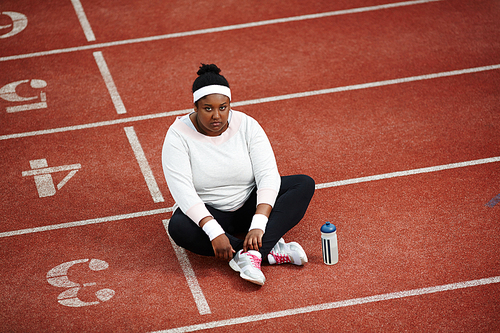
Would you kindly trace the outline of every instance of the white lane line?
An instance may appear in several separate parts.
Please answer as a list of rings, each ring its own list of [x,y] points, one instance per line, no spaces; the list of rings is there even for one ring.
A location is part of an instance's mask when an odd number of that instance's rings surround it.
[[[0,57],[0,62],[5,61],[29,58],[58,54],[88,50],[93,49],[132,44],[183,37],[220,32],[249,28],[275,24],[300,21],[334,16],[351,14],[408,6],[441,1],[443,0],[419,0],[415,1],[408,1],[365,7],[342,10],[313,14],[261,21],[205,29],[147,37],[130,39],[126,40],[74,47],[19,55]]]
[[[164,202],[164,199],[156,181],[141,145],[139,141],[136,133],[133,127],[125,127],[124,129],[129,142],[131,146],[149,190],[154,202],[156,203],[160,202]]]
[[[345,180],[326,183],[316,185],[316,189],[320,189],[332,187],[342,186],[346,185],[379,180],[406,176],[439,171],[483,164],[498,162],[500,162],[500,155],[499,157],[495,157],[469,161],[449,164],[436,166],[403,171],[376,175]]]
[[[434,172],[454,168],[458,168],[496,162],[500,162],[500,156],[490,158],[475,160],[432,167],[410,170],[405,171],[373,176],[357,178],[350,180],[345,180],[336,182],[319,184],[316,185],[316,189],[320,189],[352,184],[362,182],[361,180],[367,182],[381,179],[385,179],[422,173],[423,172]],[[119,215],[101,218],[51,225],[40,227],[19,230],[0,233],[0,238],[12,236],[39,232],[72,227],[88,225],[92,224],[133,218],[152,215],[163,214],[173,211],[173,206],[169,208],[165,208],[128,214]],[[392,175],[392,177],[386,177],[386,175]]]
[[[449,291],[469,288],[499,283],[500,281],[500,276],[493,277],[430,287],[383,294],[340,301],[336,302],[326,303],[310,306],[279,311],[224,320],[208,322],[206,323],[163,330],[153,332],[155,333],[173,333],[190,332],[248,323],[253,322],[309,313],[371,303],[405,298],[425,295]]]
[[[164,208],[146,211],[118,215],[100,218],[91,219],[57,224],[31,228],[16,230],[15,231],[3,232],[0,233],[0,238],[13,236],[54,230],[63,229],[81,226],[85,226],[95,224],[117,221],[142,217],[154,215],[164,214],[172,212],[172,207],[168,208]]]
[[[74,131],[115,125],[148,120],[167,117],[177,115],[182,115],[192,111],[194,109],[190,108],[190,109],[179,110],[147,115],[116,119],[114,120],[104,121],[80,125],[69,126],[58,128],[43,130],[34,131],[14,134],[2,135],[0,137],[0,141],[4,140],[28,137]]]
[[[163,221],[163,223],[168,236],[173,247],[184,274],[190,290],[192,294],[194,299],[200,315],[211,314],[211,311],[197,279],[188,257],[184,249],[178,246],[171,237],[168,231],[169,219]]]
[[[87,40],[87,41],[91,42],[96,40],[96,39],[89,22],[87,18],[80,0],[71,0],[72,4],[74,8],[81,25]]]
[[[320,95],[357,90],[365,89],[411,82],[434,79],[453,76],[487,71],[500,69],[500,64],[493,65],[443,72],[409,77],[359,84],[346,86],[298,93],[284,95],[257,99],[240,102],[231,103],[232,107],[270,102]]]
[[[254,104],[272,102],[289,99],[306,97],[325,94],[365,89],[382,86],[398,84],[431,79],[447,77],[494,70],[500,69],[500,64],[437,73],[375,82],[320,90],[297,93],[244,101],[231,103],[232,107],[244,106]],[[5,140],[27,137],[57,133],[115,125],[120,124],[154,119],[189,113],[192,109],[179,110],[133,117],[72,126],[43,130],[12,134],[0,135],[0,141]]]
[[[98,51],[93,53],[95,59],[99,69],[103,78],[116,110],[118,114],[124,114],[127,112],[120,96],[118,92],[108,67],[105,61],[101,51]]]

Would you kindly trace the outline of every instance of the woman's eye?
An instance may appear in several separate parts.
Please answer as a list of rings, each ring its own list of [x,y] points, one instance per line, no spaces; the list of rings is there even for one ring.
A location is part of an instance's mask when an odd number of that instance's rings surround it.
[[[221,106],[220,109],[222,111],[224,111],[226,108],[226,106]]]
[[[209,107],[206,107],[205,109],[206,111],[210,111],[213,110]]]

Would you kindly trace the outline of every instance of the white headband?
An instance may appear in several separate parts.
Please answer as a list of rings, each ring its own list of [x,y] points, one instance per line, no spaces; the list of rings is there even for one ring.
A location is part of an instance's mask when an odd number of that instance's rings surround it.
[[[211,94],[221,94],[227,96],[231,101],[231,92],[229,87],[220,85],[208,85],[210,86],[205,86],[197,90],[193,93],[193,97],[194,101],[195,102],[204,97]]]

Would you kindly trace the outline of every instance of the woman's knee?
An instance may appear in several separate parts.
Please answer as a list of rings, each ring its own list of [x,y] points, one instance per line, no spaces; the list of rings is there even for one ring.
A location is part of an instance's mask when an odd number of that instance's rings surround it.
[[[315,189],[315,182],[313,178],[307,175],[302,174],[295,177],[297,177],[297,181],[300,182],[301,188],[304,193],[311,197],[313,196]]]
[[[303,178],[303,182],[310,188],[314,190],[315,186],[315,182],[313,178],[307,175],[299,175]]]
[[[314,194],[315,188],[315,181],[309,176],[301,174],[297,175],[283,176],[282,179],[282,186],[280,190],[282,194],[287,193],[291,194],[290,200],[299,200],[299,202],[303,202],[308,204],[312,198]],[[291,198],[296,198],[292,199]]]
[[[187,217],[183,214],[176,214],[174,213],[169,222],[168,226],[168,230],[170,237],[174,240],[177,245],[181,246],[185,245],[185,238],[193,233],[193,227],[199,228]]]
[[[182,231],[180,231],[180,225],[177,221],[177,220],[173,218],[169,221],[168,228],[168,232],[170,236],[174,241],[178,246],[181,239]]]

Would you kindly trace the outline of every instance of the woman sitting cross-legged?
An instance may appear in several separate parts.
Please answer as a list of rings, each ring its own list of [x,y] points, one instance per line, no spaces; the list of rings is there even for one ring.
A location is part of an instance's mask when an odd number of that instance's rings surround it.
[[[168,230],[170,235],[177,245],[197,254],[228,260],[231,268],[239,273],[243,279],[261,285],[266,281],[260,265],[264,257],[270,264],[292,263],[300,266],[307,262],[307,256],[302,247],[296,242],[285,243],[282,237],[303,218],[315,190],[314,180],[305,175],[280,176],[271,144],[258,122],[246,114],[231,109],[231,92],[228,84],[217,65],[201,65],[193,84],[194,112],[176,119],[167,132],[162,151],[162,164],[169,189],[176,203],[176,208],[170,220]]]

